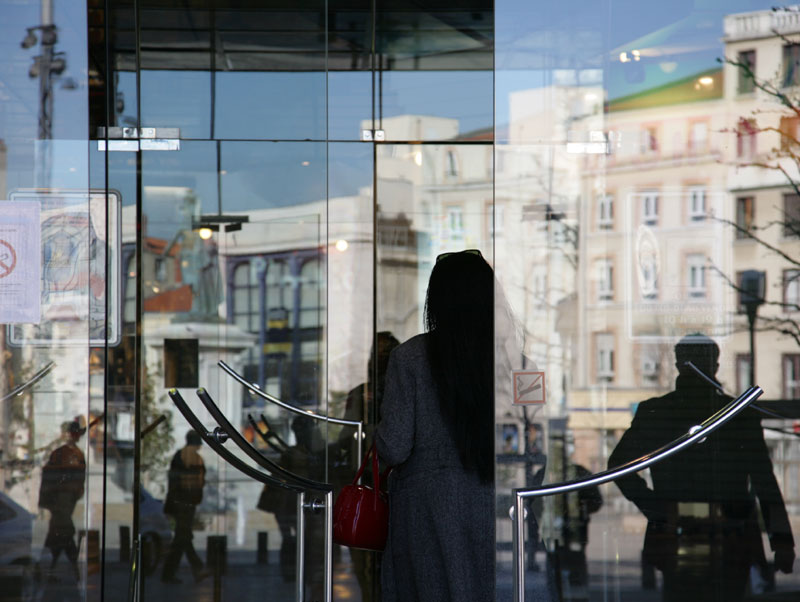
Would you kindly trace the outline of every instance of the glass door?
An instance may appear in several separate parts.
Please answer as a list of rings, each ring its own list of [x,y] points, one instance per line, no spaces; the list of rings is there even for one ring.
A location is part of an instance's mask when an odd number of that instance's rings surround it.
[[[527,4],[510,0],[496,3],[495,102],[495,210],[504,213],[507,228],[494,239],[498,280],[525,338],[525,353],[537,368],[507,374],[516,386],[512,411],[534,417],[497,425],[521,470],[508,486],[525,487],[574,479],[630,461],[672,440],[755,383],[766,390],[759,407],[690,450],[637,476],[529,505],[526,566],[529,599],[550,596],[563,600],[733,600],[796,596],[797,473],[794,462],[796,408],[787,400],[795,398],[793,267],[799,249],[795,234],[796,172],[796,10],[754,2],[678,2],[658,10],[625,2]],[[510,579],[509,555],[498,551],[498,574]],[[498,501],[503,493],[498,465]]]

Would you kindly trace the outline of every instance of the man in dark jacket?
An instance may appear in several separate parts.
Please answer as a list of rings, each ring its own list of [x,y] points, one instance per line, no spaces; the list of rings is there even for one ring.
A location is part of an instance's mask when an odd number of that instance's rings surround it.
[[[743,599],[751,566],[762,566],[766,563],[757,513],[759,507],[775,558],[775,567],[785,573],[791,572],[794,559],[794,543],[787,514],[764,439],[759,416],[754,409],[748,409],[705,440],[651,467],[652,489],[638,473],[616,481],[624,495],[635,504],[648,520],[643,552],[644,560],[662,571],[664,580],[664,600],[717,600],[734,601]],[[682,338],[675,348],[678,375],[675,391],[640,403],[630,428],[622,437],[609,459],[609,468],[621,465],[674,440],[719,410],[732,400],[690,368],[689,361],[712,379],[718,370],[719,348],[713,340],[702,335],[692,335]]]
[[[204,463],[198,451],[203,441],[197,432],[190,430],[186,436],[186,445],[175,454],[171,462],[168,477],[168,491],[164,506],[164,512],[175,519],[175,533],[170,549],[164,564],[161,580],[165,583],[182,583],[175,575],[182,556],[185,552],[197,582],[209,574],[203,568],[203,563],[194,549],[192,529],[196,507],[202,500],[205,477]]]
[[[39,507],[50,510],[50,520],[44,545],[51,550],[52,558],[51,570],[54,566],[63,550],[71,565],[75,576],[79,578],[78,557],[78,549],[74,539],[76,530],[72,518],[77,503],[84,494],[84,486],[86,467],[84,455],[77,443],[85,431],[78,421],[71,421],[64,426],[67,442],[54,450],[43,468],[39,499]]]

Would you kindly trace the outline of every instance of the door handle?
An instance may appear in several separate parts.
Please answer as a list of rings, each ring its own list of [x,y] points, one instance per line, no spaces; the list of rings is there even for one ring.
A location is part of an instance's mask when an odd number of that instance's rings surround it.
[[[333,489],[330,484],[309,479],[293,473],[268,459],[252,446],[230,422],[204,388],[197,389],[197,394],[201,401],[225,434],[232,439],[237,446],[260,466],[275,475],[279,475],[287,481],[303,487],[324,492]]]
[[[315,420],[328,422],[336,424],[355,427],[357,430],[357,455],[359,463],[363,456],[363,422],[330,417],[298,408],[279,399],[265,392],[261,388],[245,379],[222,360],[218,360],[218,365],[235,380],[244,386],[250,391],[260,397],[293,413],[307,417]]]
[[[529,489],[522,488],[514,489],[514,497],[515,517],[523,516],[524,499],[572,492],[602,484],[642,470],[675,454],[700,441],[732,419],[764,393],[759,386],[753,386],[695,428],[691,427],[688,432],[671,442],[639,458],[603,472],[573,480]],[[524,520],[516,520],[513,528],[514,602],[524,602],[525,596],[524,545]]]

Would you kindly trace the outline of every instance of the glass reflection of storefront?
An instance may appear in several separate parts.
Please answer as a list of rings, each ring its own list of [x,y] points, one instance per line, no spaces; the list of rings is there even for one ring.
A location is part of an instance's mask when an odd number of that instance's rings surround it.
[[[753,428],[737,423],[747,445],[721,435],[675,461],[686,478],[678,484],[653,468],[633,488],[658,502],[663,521],[622,481],[529,504],[525,563],[529,600],[788,599],[800,591],[793,549],[800,524],[800,411],[798,183],[800,11],[753,0],[653,3],[396,2],[208,3],[0,1],[0,349],[0,589],[16,600],[118,599],[125,594],[140,599],[252,598],[267,590],[280,599],[321,599],[325,583],[322,516],[309,515],[299,582],[294,497],[243,475],[206,445],[197,452],[204,466],[202,493],[188,522],[167,509],[174,461],[191,429],[166,392],[175,387],[209,431],[217,425],[194,391],[203,387],[259,453],[304,477],[343,486],[358,467],[354,429],[310,416],[363,421],[368,442],[378,420],[385,362],[391,349],[423,330],[426,282],[439,253],[479,248],[497,277],[495,401],[496,600],[512,599],[512,490],[585,477],[635,449],[642,454],[660,445],[673,418],[655,402],[685,380],[675,343],[696,332],[713,338],[720,350],[715,378],[729,396],[758,383],[765,391]],[[336,547],[333,564],[333,599],[380,600],[380,555]],[[670,531],[660,557],[651,547],[656,528]],[[253,386],[244,388],[219,367],[220,359]],[[735,522],[726,513],[734,501],[748,511]],[[723,479],[749,470],[735,492]],[[746,446],[757,468],[735,459]],[[270,401],[269,395],[301,411],[301,417]]]

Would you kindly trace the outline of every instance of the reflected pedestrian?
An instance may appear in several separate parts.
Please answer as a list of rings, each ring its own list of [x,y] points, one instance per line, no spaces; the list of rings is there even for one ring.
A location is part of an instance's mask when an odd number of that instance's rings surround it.
[[[186,433],[186,445],[173,456],[168,475],[168,491],[164,506],[164,513],[173,516],[175,523],[175,530],[170,549],[165,561],[161,578],[161,582],[176,584],[182,582],[176,575],[181,558],[185,554],[191,566],[195,581],[199,581],[210,574],[203,567],[203,562],[194,549],[192,527],[194,522],[196,507],[202,500],[205,477],[205,465],[198,451],[203,442],[197,431],[191,430]]]
[[[79,579],[78,550],[75,540],[76,531],[72,518],[78,500],[84,495],[84,487],[86,466],[84,454],[77,444],[86,430],[75,420],[65,424],[63,428],[67,442],[54,450],[50,455],[42,471],[42,479],[39,495],[39,507],[50,511],[50,519],[44,546],[51,551],[52,560],[50,569],[54,568],[62,552],[64,552],[73,570],[75,577]]]

